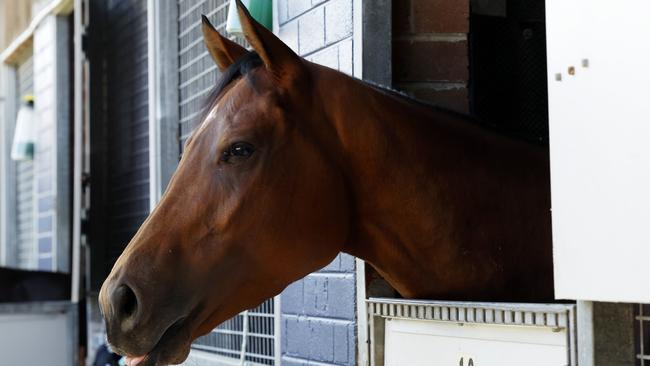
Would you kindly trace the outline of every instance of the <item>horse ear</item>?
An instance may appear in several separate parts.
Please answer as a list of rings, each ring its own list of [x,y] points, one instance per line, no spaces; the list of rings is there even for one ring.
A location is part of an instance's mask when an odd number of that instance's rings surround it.
[[[247,54],[248,52],[245,48],[223,36],[216,30],[205,15],[202,15],[202,29],[205,44],[209,52],[221,71],[223,71],[238,60],[240,58]]]
[[[283,42],[269,30],[254,19],[244,5],[241,0],[236,0],[239,17],[246,38],[265,64],[266,68],[272,71],[278,71],[291,64],[295,64],[299,57]]]

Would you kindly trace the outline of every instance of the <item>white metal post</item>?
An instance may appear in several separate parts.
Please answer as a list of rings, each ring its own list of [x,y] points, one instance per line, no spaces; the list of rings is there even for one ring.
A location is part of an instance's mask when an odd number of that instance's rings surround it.
[[[149,142],[150,212],[158,202],[178,163],[180,150],[179,139],[179,114],[178,47],[178,8],[176,2],[164,2],[149,0],[147,14],[148,52],[148,86]]]
[[[366,299],[365,262],[360,259],[356,259],[356,282],[357,334],[357,361],[360,366],[369,366],[368,322]],[[353,74],[356,78],[363,79],[363,0],[353,0]]]
[[[74,107],[73,138],[73,163],[72,175],[73,189],[72,206],[72,251],[71,274],[71,301],[75,303],[79,302],[81,294],[81,278],[82,274],[81,263],[81,245],[82,197],[83,184],[82,180],[83,168],[83,126],[85,106],[84,96],[84,81],[83,72],[85,59],[82,47],[82,39],[84,31],[84,14],[82,14],[82,4],[83,0],[74,0],[74,7],[74,40],[74,95],[73,99]]]
[[[152,211],[159,200],[161,195],[161,170],[160,139],[160,115],[158,77],[159,60],[158,59],[158,51],[160,47],[158,13],[159,10],[158,1],[154,0],[148,0],[147,5],[147,22],[148,44],[148,92],[149,136],[149,190],[150,212]]]
[[[274,365],[279,366],[281,365],[281,295],[277,295],[274,299],[274,355],[275,361]]]
[[[8,180],[15,174],[15,169],[8,159],[13,133],[13,126],[16,113],[16,69],[6,64],[2,63],[0,66],[0,71],[2,75],[0,87],[4,98],[3,110],[4,124],[2,127],[4,135],[0,148],[3,149],[2,160],[0,164],[0,253],[1,265],[6,266],[14,266],[17,262],[17,258],[15,245],[11,245],[15,239],[15,225],[8,223],[16,217],[10,212],[13,205],[9,203],[15,201],[15,185]]]
[[[578,366],[594,366],[594,332],[593,323],[594,319],[593,314],[593,303],[590,301],[577,301],[576,311],[577,319],[577,337],[578,359]]]

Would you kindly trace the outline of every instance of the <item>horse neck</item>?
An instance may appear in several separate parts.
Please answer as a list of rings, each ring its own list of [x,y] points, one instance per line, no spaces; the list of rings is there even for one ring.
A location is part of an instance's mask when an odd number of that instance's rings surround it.
[[[450,119],[459,118],[448,112],[431,109],[411,103],[407,99],[394,96],[342,75],[332,74],[319,80],[320,95],[328,98],[325,112],[337,133],[342,152],[343,170],[353,197],[352,233],[343,250],[369,262],[404,296],[417,296],[415,289],[421,277],[436,266],[429,259],[445,246],[445,218],[438,214],[448,208],[439,200],[448,185],[445,174],[449,159],[459,155],[469,141],[459,129],[454,129]],[[432,243],[440,246],[436,249],[432,247]]]
[[[548,150],[496,134],[477,126],[459,114],[428,107],[370,86],[341,74],[321,69],[315,75],[315,98],[324,106],[320,111],[336,136],[336,153],[349,188],[352,223],[349,239],[342,250],[367,261],[396,289],[405,297],[483,298],[537,298],[552,295],[552,287],[543,281],[525,293],[505,293],[519,289],[516,273],[535,278],[552,278]]]

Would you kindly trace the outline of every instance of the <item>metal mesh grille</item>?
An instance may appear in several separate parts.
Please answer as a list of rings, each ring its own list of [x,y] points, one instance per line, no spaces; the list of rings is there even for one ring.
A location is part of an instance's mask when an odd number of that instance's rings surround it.
[[[243,360],[248,365],[275,365],[275,305],[273,299],[266,301],[256,308],[242,313],[225,322],[208,334],[196,340],[192,348],[213,353],[225,357]]]
[[[34,233],[34,163],[32,160],[16,161],[16,233],[18,264],[18,268],[29,269],[34,269],[36,265],[35,255],[36,253]],[[23,103],[22,99],[25,95],[33,93],[33,59],[31,55],[27,60],[20,65],[17,70],[17,87],[19,100],[18,105]]]
[[[107,194],[108,218],[107,228],[110,263],[114,262],[149,213],[149,164],[148,141],[148,106],[147,17],[146,0],[111,0],[106,2],[106,39],[107,131],[108,141],[107,152],[109,157]]]
[[[216,28],[224,34],[229,1],[225,0],[179,0],[179,89],[180,143],[181,151],[187,138],[200,121],[198,119],[210,90],[215,86],[219,75],[218,69],[204,46],[201,28],[201,15],[206,14]],[[209,334],[198,339],[193,345],[194,349],[209,352],[227,358],[241,360],[248,364],[275,365],[276,306],[273,299],[269,299],[255,309],[242,313],[220,325]],[[244,40],[239,37],[234,39],[241,44],[246,45]]]
[[[179,90],[180,142],[182,147],[185,141],[197,124],[202,107],[209,92],[216,84],[219,74],[215,64],[204,46],[201,29],[201,15],[206,14],[216,28],[224,34],[229,1],[223,0],[209,0],[205,1],[189,0],[179,0]],[[241,44],[245,44],[244,40],[238,37],[234,39]]]
[[[507,1],[507,17],[488,16],[472,14],[470,19],[471,29],[471,89],[473,113],[486,122],[494,125],[505,132],[536,141],[548,142],[548,110],[544,0],[524,0],[519,2]]]
[[[635,341],[636,363],[637,366],[650,366],[650,305],[642,305],[640,304],[635,306]]]

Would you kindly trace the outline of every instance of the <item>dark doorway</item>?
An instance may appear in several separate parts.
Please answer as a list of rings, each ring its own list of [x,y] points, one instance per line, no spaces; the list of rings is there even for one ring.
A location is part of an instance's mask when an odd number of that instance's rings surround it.
[[[504,132],[542,143],[548,143],[548,103],[546,57],[545,0],[472,0],[470,20],[470,107],[472,112],[487,123],[492,124]]]

